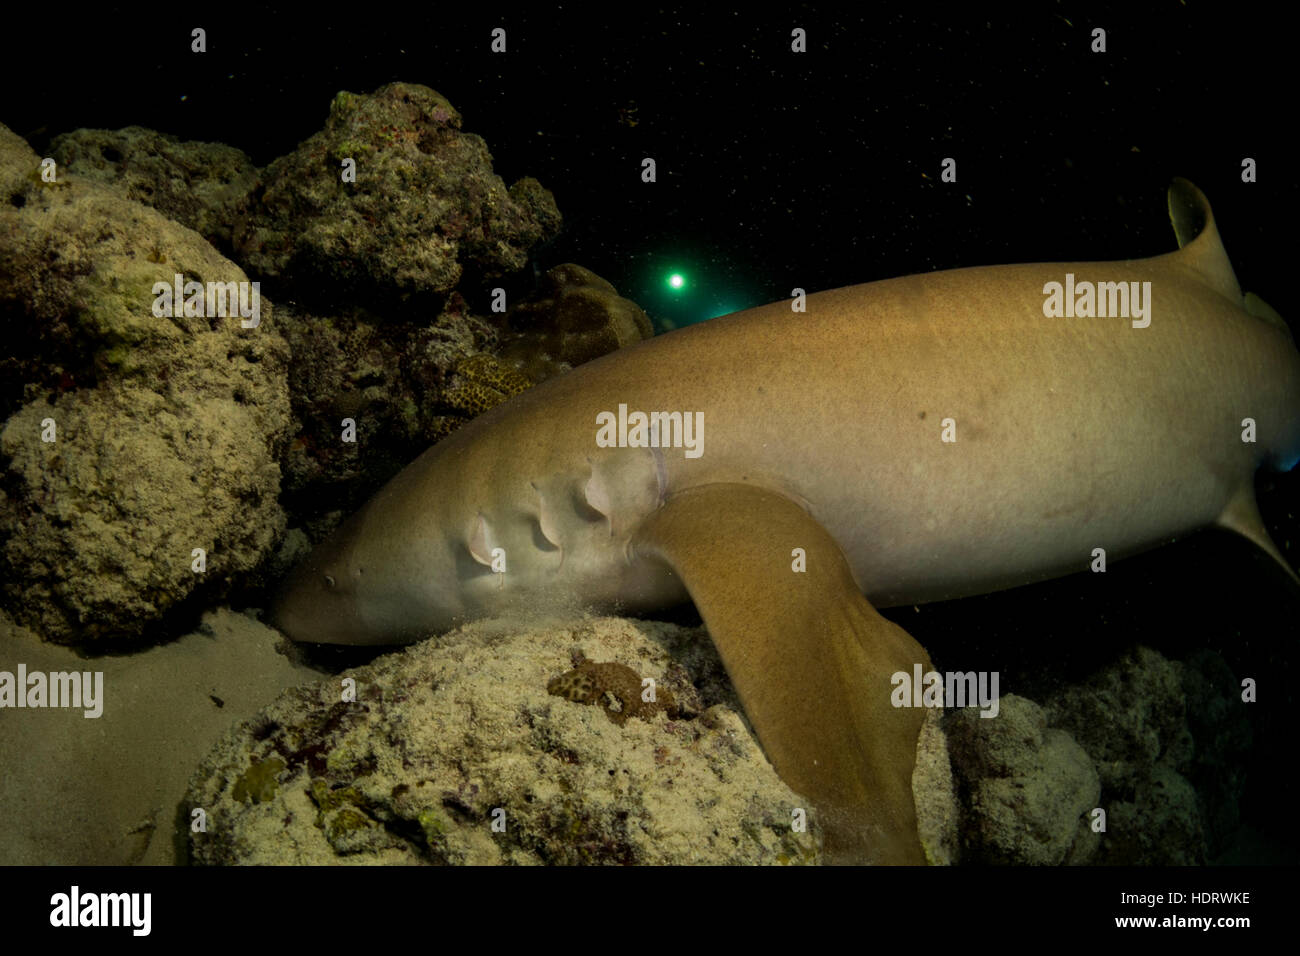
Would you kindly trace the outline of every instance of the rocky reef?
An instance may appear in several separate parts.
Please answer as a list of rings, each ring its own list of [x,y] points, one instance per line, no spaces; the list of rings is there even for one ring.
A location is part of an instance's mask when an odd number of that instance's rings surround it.
[[[1043,706],[1019,696],[1003,696],[997,719],[983,719],[975,707],[951,712],[945,722],[960,804],[963,862],[977,863],[1053,865],[1190,865],[1207,863],[1225,850],[1238,824],[1237,809],[1244,787],[1244,747],[1251,735],[1247,717],[1232,702],[1237,683],[1221,657],[1202,650],[1185,662],[1170,661],[1148,647],[1136,646],[1082,682],[1058,688],[1043,695]]]
[[[151,207],[170,219],[194,230],[228,256],[231,251],[232,224],[237,209],[258,181],[259,169],[243,151],[220,143],[192,142],[133,125],[120,130],[81,129],[57,136],[51,141],[48,152],[61,169],[82,180],[96,182],[114,189],[129,199]]]
[[[52,640],[78,642],[137,638],[173,608],[200,592],[212,600],[271,556],[287,524],[279,502],[280,460],[292,432],[286,365],[290,356],[269,301],[262,301],[258,327],[246,329],[240,316],[156,315],[154,285],[178,274],[218,283],[246,283],[249,277],[196,233],[108,187],[69,176],[43,182],[39,157],[8,130],[0,130],[0,308],[11,345],[0,371],[0,399],[6,420],[0,433],[0,563],[6,604],[15,618]],[[196,565],[196,548],[207,556]]]
[[[524,268],[530,248],[558,232],[561,220],[552,195],[533,179],[525,178],[508,188],[492,170],[490,152],[481,137],[461,131],[461,115],[438,92],[416,84],[392,83],[366,96],[341,91],[332,102],[324,127],[288,155],[275,160],[262,173],[236,217],[233,236],[238,258],[260,276],[279,278],[298,295],[320,301],[363,301],[376,305],[410,302],[434,303],[461,284],[463,272],[471,268],[478,280],[496,278]],[[356,164],[356,182],[345,182],[339,171],[349,159]]]
[[[190,813],[202,809],[207,829],[189,836],[193,859],[200,863],[641,864],[816,863],[821,855],[814,814],[806,832],[792,826],[794,811],[807,805],[778,779],[747,727],[713,648],[700,629],[612,618],[522,626],[482,621],[316,684],[291,691],[222,739],[195,774],[185,801]],[[654,680],[658,704],[641,705],[645,678]],[[590,706],[611,692],[623,696],[618,707]]]

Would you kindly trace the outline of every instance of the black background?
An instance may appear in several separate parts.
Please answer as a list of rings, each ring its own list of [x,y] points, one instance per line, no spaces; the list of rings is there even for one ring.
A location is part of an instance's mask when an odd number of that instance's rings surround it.
[[[235,15],[218,8],[111,7],[63,19],[44,10],[6,36],[0,119],[40,149],[48,137],[73,128],[142,125],[187,138],[228,142],[264,165],[321,128],[336,91],[368,92],[394,79],[428,85],[447,96],[464,116],[464,129],[485,136],[503,179],[532,174],[553,190],[566,221],[566,235],[541,254],[543,265],[577,260],[605,276],[659,319],[679,323],[786,297],[794,285],[813,290],[936,269],[1020,261],[1077,261],[1148,256],[1174,248],[1163,193],[1173,175],[1188,177],[1210,196],[1241,283],[1285,313],[1288,249],[1281,230],[1298,196],[1282,150],[1291,139],[1293,74],[1287,30],[1250,5],[1190,6],[1176,4],[1041,4],[1013,14],[855,4],[838,11],[797,4],[780,13],[691,11],[629,4],[620,9],[479,3],[465,13],[437,5],[311,12],[266,7]],[[663,294],[663,275],[679,263],[696,283],[685,302]],[[647,155],[658,162],[659,182],[642,184],[639,163]],[[937,182],[942,158],[957,159],[958,183]],[[1259,162],[1259,183],[1240,183],[1242,157]],[[794,25],[808,31],[808,53],[789,52]],[[489,52],[490,30],[506,29],[508,53]],[[193,27],[207,30],[207,54],[189,52]],[[1089,52],[1094,27],[1106,29],[1107,53]]]

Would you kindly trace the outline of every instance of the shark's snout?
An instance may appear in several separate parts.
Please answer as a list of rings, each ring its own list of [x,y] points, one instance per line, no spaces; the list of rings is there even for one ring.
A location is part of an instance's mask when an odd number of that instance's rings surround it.
[[[272,602],[269,622],[292,640],[310,643],[364,643],[366,631],[358,609],[358,570],[348,558],[347,535],[337,534],[318,546],[285,579]]]

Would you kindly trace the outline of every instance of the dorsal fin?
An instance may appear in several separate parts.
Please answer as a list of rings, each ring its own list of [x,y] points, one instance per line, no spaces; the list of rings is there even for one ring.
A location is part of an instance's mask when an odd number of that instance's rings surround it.
[[[1220,238],[1209,202],[1201,191],[1187,179],[1175,178],[1168,191],[1168,210],[1180,249],[1179,256],[1191,266],[1214,289],[1237,304],[1242,304],[1242,293],[1234,272]]]

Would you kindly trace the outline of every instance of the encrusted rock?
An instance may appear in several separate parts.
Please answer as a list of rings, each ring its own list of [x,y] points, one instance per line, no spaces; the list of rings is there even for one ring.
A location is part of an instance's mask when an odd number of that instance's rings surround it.
[[[931,865],[954,865],[960,861],[960,810],[946,737],[942,727],[943,715],[939,710],[927,709],[918,739],[912,785],[919,837],[927,862]]]
[[[1233,817],[1231,811],[1220,809],[1235,802],[1241,787],[1241,768],[1230,743],[1250,738],[1244,715],[1224,694],[1233,684],[1229,673],[1225,688],[1215,691],[1200,681],[1185,679],[1185,666],[1139,645],[1084,682],[1053,695],[1046,705],[1050,722],[1067,729],[1092,756],[1103,786],[1102,803],[1109,816],[1097,863],[1112,865],[1185,865],[1203,863],[1210,857],[1201,807],[1186,774],[1199,767],[1206,782],[1207,806],[1217,808],[1214,818],[1221,821],[1220,837],[1226,841]],[[1187,685],[1195,688],[1200,702],[1218,711],[1215,723],[1198,720],[1205,751],[1203,759],[1194,759],[1198,748],[1188,722]],[[1232,764],[1237,763],[1236,785],[1209,787],[1209,780],[1232,779]],[[1217,671],[1203,656],[1200,660],[1213,674],[1226,669],[1221,660]]]
[[[671,691],[666,688],[658,689],[646,684],[638,673],[627,665],[616,662],[597,662],[584,659],[578,666],[552,679],[547,686],[548,693],[572,701],[600,706],[614,725],[622,726],[632,717],[648,720],[658,713],[666,713],[671,719],[680,715]]]
[[[481,137],[460,131],[461,117],[448,101],[434,90],[416,84],[392,83],[366,96],[341,91],[332,103],[323,129],[266,168],[237,219],[233,237],[240,262],[258,274],[291,282],[302,295],[319,302],[344,297],[370,304],[435,301],[456,287],[466,267],[490,280],[522,269],[530,248],[558,232],[560,217],[551,194],[533,180],[522,180],[509,190],[492,170],[490,152]],[[356,161],[356,183],[341,181],[342,163]]]
[[[14,619],[54,640],[73,641],[136,636],[201,588],[214,599],[273,552],[286,523],[279,502],[279,457],[290,433],[286,345],[277,331],[270,301],[262,300],[259,326],[243,329],[241,317],[154,316],[155,282],[172,283],[174,275],[202,282],[242,282],[247,277],[194,232],[112,190],[68,175],[51,184],[41,180],[37,155],[0,127],[0,180],[7,192],[0,206],[0,317],[7,331],[7,357],[0,367],[0,484],[0,586]],[[196,565],[195,548],[205,553],[205,565]]]
[[[973,862],[1088,863],[1099,865],[1189,865],[1205,863],[1229,844],[1237,824],[1237,805],[1244,787],[1243,750],[1250,744],[1250,726],[1235,694],[1238,684],[1220,657],[1203,650],[1184,663],[1170,661],[1147,647],[1135,647],[1082,682],[1053,692],[1043,707],[1016,696],[1003,697],[998,718],[982,719],[974,709],[955,713],[946,722],[953,763],[963,801],[965,859]],[[1106,815],[1094,818],[1094,808]]]
[[[382,322],[365,310],[354,309],[327,316],[282,307],[278,313],[292,350],[289,380],[298,432],[286,456],[285,505],[302,521],[325,512],[355,510],[385,481],[455,426],[447,424],[450,415],[458,425],[469,419],[443,396],[463,383],[457,368],[497,340],[494,328],[467,313],[455,295],[452,304],[430,323]],[[344,419],[354,422],[353,442],[344,441]]]
[[[807,833],[792,829],[792,813],[808,804],[782,784],[746,727],[709,640],[701,629],[606,618],[510,630],[502,622],[481,622],[325,681],[289,692],[220,742],[193,777],[185,806],[206,810],[207,832],[189,836],[193,858],[200,863],[454,863],[458,864],[723,863],[807,863],[820,859],[815,813]],[[548,680],[588,656],[631,674],[655,679],[661,700],[680,699],[683,716],[673,719],[663,710],[627,715],[620,726],[596,708],[548,694]]]
[[[1241,684],[1222,657],[1210,650],[1199,650],[1183,661],[1182,679],[1188,728],[1194,741],[1194,751],[1190,768],[1185,772],[1198,794],[1202,827],[1206,838],[1208,858],[1215,859],[1228,848],[1241,823],[1240,806],[1246,791],[1246,763],[1253,741],[1251,724],[1240,696]]]
[[[1167,766],[1155,765],[1142,777],[1141,784],[1128,794],[1128,799],[1113,792],[1104,803],[1107,814],[1107,829],[1101,844],[1101,851],[1093,862],[1103,865],[1123,866],[1177,865],[1182,866],[1201,865],[1206,862],[1206,844],[1196,792],[1188,780]]]
[[[619,295],[611,283],[582,266],[566,263],[550,269],[543,278],[536,293],[513,308],[507,318],[507,328],[501,348],[502,356],[518,365],[530,379],[540,381],[606,353],[651,337],[653,330],[649,319],[640,307]]]
[[[997,718],[984,718],[979,708],[965,708],[951,713],[946,726],[953,766],[963,784],[961,789],[966,807],[964,861],[971,862],[1048,865],[1079,861],[1078,854],[1090,846],[1087,813],[1096,807],[1101,786],[1088,754],[1065,732],[1049,728],[1042,707],[1024,698],[1010,695],[1002,697]]]
[[[230,248],[232,222],[237,205],[256,184],[258,171],[248,156],[238,149],[223,144],[180,140],[176,137],[135,125],[118,130],[81,129],[55,137],[50,143],[49,154],[68,172],[122,191],[126,197],[158,210],[163,215],[195,230],[226,252]]]
[[[1083,683],[1054,695],[1047,706],[1050,722],[1069,731],[1094,758],[1104,786],[1118,792],[1133,791],[1152,765],[1160,763],[1177,770],[1186,767],[1193,751],[1192,737],[1187,729],[1181,665],[1167,660],[1150,648],[1136,647]]]

